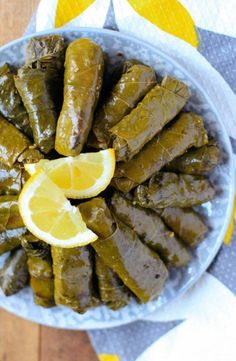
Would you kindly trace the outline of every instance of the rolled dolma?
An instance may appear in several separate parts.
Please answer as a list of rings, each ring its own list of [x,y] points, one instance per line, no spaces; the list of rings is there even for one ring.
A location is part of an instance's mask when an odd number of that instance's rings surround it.
[[[103,261],[101,257],[96,254],[95,261],[95,265],[96,273],[98,281],[99,293],[101,301],[111,309],[113,310],[117,310],[124,307],[129,303],[130,297],[130,292],[118,276],[114,272],[113,270],[106,265]]]
[[[25,227],[21,227],[16,229],[11,229],[3,231],[0,231],[0,255],[2,255],[2,254],[12,250],[20,246],[21,243],[20,238],[23,235],[27,233],[27,229]]]
[[[35,68],[56,70],[57,71],[62,69],[64,61],[64,55],[65,49],[64,38],[59,35],[55,34],[53,35],[37,37],[32,38],[28,43],[26,49],[26,65]]]
[[[151,250],[141,242],[136,233],[130,228],[121,222],[114,219],[111,214],[105,202],[102,198],[95,198],[87,202],[79,205],[82,216],[88,227],[96,233],[99,237],[98,241],[93,242],[92,246],[107,266],[109,266],[121,279],[128,288],[144,303],[156,298],[160,293],[168,276],[168,272],[164,264],[156,253]]]
[[[119,122],[126,115],[132,110],[143,97],[156,83],[156,76],[154,71],[151,67],[141,64],[136,64],[127,68],[127,70],[121,77],[110,93],[108,97],[98,110],[95,116],[93,127],[93,131],[98,141],[102,146],[103,148],[107,148],[110,144],[110,134],[108,130]]]
[[[5,196],[0,196],[0,231],[4,231],[6,230],[19,228],[24,226],[24,224],[19,211],[18,204],[18,196],[11,195],[11,196],[7,195]]]
[[[22,99],[25,107],[29,115],[30,123],[33,133],[34,142],[42,152],[46,154],[54,148],[54,140],[55,136],[57,115],[56,116],[55,106],[50,89],[50,77],[46,69],[42,69],[22,67],[18,71],[17,76],[15,76],[15,84]]]
[[[117,226],[116,221],[112,215],[104,199],[100,197],[93,198],[92,200],[79,205],[80,212],[81,210],[82,217],[89,228],[93,229],[94,231],[101,239],[110,237],[116,230]]]
[[[15,162],[18,158],[21,153],[29,147],[30,143],[29,139],[22,133],[12,124],[10,123],[1,116],[0,117],[0,135],[1,133],[0,140],[0,162],[10,167],[12,167]]]
[[[31,145],[18,157],[17,161],[20,163],[26,164],[29,163],[35,163],[39,161],[39,160],[44,158],[44,155],[34,146],[36,145]]]
[[[92,125],[93,115],[99,96],[102,84],[104,62],[102,49],[90,39],[80,38],[70,43],[66,52],[64,80],[64,100],[57,126],[55,150],[59,153],[66,156],[74,156],[80,153],[86,141]]]
[[[96,297],[93,286],[93,266],[92,251],[88,245],[83,247],[67,248],[52,247],[53,270],[54,276],[54,285],[55,289],[54,294],[56,304],[70,307],[75,311],[82,313],[86,312],[90,308],[98,305],[98,300]]]
[[[143,242],[149,247],[158,253],[162,260],[169,265],[178,267],[186,265],[190,259],[190,254],[182,243],[176,238],[174,233],[167,228],[160,218],[155,212],[133,205],[131,201],[127,199],[117,192],[111,197],[112,210],[119,219],[135,231]]]
[[[170,171],[178,172],[188,174],[197,175],[209,172],[213,170],[215,166],[217,166],[220,162],[220,149],[216,145],[209,142],[210,143],[197,149],[194,148],[189,150],[181,156],[176,158],[168,164],[165,168],[165,170]]]
[[[135,65],[145,65],[140,61],[136,59],[125,59],[124,61],[119,64],[115,66],[109,77],[113,86],[119,81],[123,74],[127,73],[131,67],[132,67]]]
[[[131,160],[127,162],[121,163],[116,167],[115,177],[113,179],[113,186],[124,192],[128,192],[137,185],[142,183],[148,179],[168,163],[176,157],[181,155],[189,148],[193,146],[200,147],[207,143],[208,139],[206,131],[204,128],[203,121],[201,117],[193,113],[183,113],[174,123],[155,137]]]
[[[19,194],[22,187],[25,182],[26,178],[29,179],[29,174],[23,169],[23,165],[15,163],[12,167],[10,167],[0,162],[0,195],[15,195]],[[37,149],[33,146],[29,146],[22,154],[20,154],[17,160],[20,163],[34,163],[38,161],[43,158],[43,154]]]
[[[143,146],[151,140],[156,134],[160,132],[165,125],[177,115],[187,102],[189,97],[189,92],[187,86],[182,82],[176,79],[166,76],[160,85],[156,85],[131,112],[120,121],[120,122],[110,129],[110,132],[113,139],[112,146],[115,149],[117,161],[126,161],[131,159],[141,150]]]
[[[106,54],[104,54],[104,71],[103,82],[98,104],[94,117],[96,121],[97,114],[101,111],[98,111],[102,109],[102,105],[106,102],[111,94],[112,90],[118,82],[124,73],[127,73],[129,69],[133,66],[139,64],[143,64],[135,59],[130,59],[126,60],[120,64],[115,66],[111,73],[107,68],[106,72]],[[105,143],[105,135],[104,138],[104,142],[101,138],[101,143],[97,138],[93,130],[94,126],[94,122],[86,143],[87,146],[94,149],[106,149],[107,147]],[[106,132],[106,136],[110,136],[109,132]]]
[[[207,179],[203,177],[184,174],[178,174],[167,172],[160,172],[152,177],[149,181],[148,185],[140,185],[135,189],[134,198],[134,202],[145,208],[155,208],[178,207],[183,208],[201,204],[210,200],[215,196],[215,190]]]
[[[15,86],[14,79],[14,74],[11,70],[8,64],[4,64],[0,69],[0,113],[7,119],[11,122],[19,129],[26,134],[31,137],[32,135],[32,131],[30,127],[29,117],[25,108],[23,104],[20,96]]]
[[[54,280],[51,255],[50,248],[47,244],[39,240],[32,235],[28,234],[21,238],[21,244],[25,250],[28,257],[27,263],[30,276],[30,285],[33,292],[34,298],[35,303],[43,307],[51,307],[55,305],[54,298]]]
[[[32,68],[43,69],[46,71],[49,89],[56,107],[56,111],[60,111],[63,99],[63,75],[65,48],[64,39],[62,36],[54,34],[55,35],[49,35],[32,38],[29,42],[26,49],[26,66]]]
[[[154,209],[154,211],[157,211],[160,216],[168,227],[174,231],[176,235],[178,235],[181,239],[187,246],[194,247],[201,241],[207,232],[208,228],[199,215],[193,209],[189,208],[173,208],[169,207],[162,209]]]
[[[0,163],[0,195],[15,195],[19,193],[21,189],[22,181],[22,172],[21,167],[17,164],[11,167],[8,166],[2,163]]]
[[[38,239],[36,237],[29,233],[27,233],[27,234],[21,237],[20,236],[21,241],[21,245],[24,249],[27,255],[30,256],[43,258],[48,256],[49,254],[50,256],[50,246],[46,243],[45,242]]]
[[[29,277],[27,265],[27,257],[25,251],[21,248],[11,252],[10,256],[7,258],[3,267],[0,271],[0,286],[5,295],[8,296],[12,295],[18,292],[26,286],[28,282]]]

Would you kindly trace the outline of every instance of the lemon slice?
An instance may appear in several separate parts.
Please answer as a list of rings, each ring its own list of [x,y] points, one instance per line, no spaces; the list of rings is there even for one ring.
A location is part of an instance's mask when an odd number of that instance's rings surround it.
[[[49,161],[50,160],[42,160],[37,163],[31,164],[26,164],[25,168],[30,175],[34,174],[37,169],[43,169],[50,179],[59,187],[63,190],[65,196],[69,198],[79,199],[93,197],[97,196],[101,192],[108,186],[114,174],[115,166],[115,156],[113,148],[93,153],[83,153],[75,157],[67,157]]]
[[[53,183],[43,170],[38,170],[25,184],[19,197],[19,209],[24,223],[31,233],[40,239],[51,245],[66,248],[71,248],[86,245],[94,241],[98,238],[95,233],[88,229],[82,218],[78,208],[71,205],[69,201],[65,197],[62,190]]]

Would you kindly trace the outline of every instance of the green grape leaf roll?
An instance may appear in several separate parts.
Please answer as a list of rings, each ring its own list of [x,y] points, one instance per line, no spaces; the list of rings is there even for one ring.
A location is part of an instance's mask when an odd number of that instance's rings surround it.
[[[8,195],[4,195],[6,196],[0,196],[0,231],[4,231],[8,229],[14,229],[19,228],[24,226],[24,224],[19,211],[18,204],[18,196]]]
[[[4,231],[0,231],[0,255],[1,255],[14,249],[20,246],[21,242],[20,237],[28,232],[26,228],[24,227],[19,227],[21,228],[13,229],[8,229]]]
[[[26,164],[31,163],[36,163],[40,160],[44,158],[44,155],[34,146],[36,145],[31,145],[18,157],[17,161],[20,163]]]
[[[93,117],[100,93],[102,82],[104,62],[102,50],[99,45],[89,39],[81,38],[70,43],[66,51],[64,81],[64,99],[62,109],[58,121],[56,135],[56,141],[55,148],[58,153],[67,156],[74,156],[80,153],[86,141],[92,126]]]
[[[98,298],[97,300],[93,284],[93,257],[91,248],[89,246],[70,248],[61,248],[52,246],[52,251],[54,282],[55,291],[54,294],[56,304],[67,306],[80,313],[84,313],[90,308],[98,305]]]
[[[25,251],[21,248],[11,252],[11,253],[6,260],[3,267],[0,271],[0,286],[5,295],[8,296],[12,295],[18,292],[26,286],[29,280],[29,276],[27,266],[27,257]]]
[[[103,144],[103,148],[107,148],[110,144],[110,140],[111,136],[108,130],[118,123],[126,115],[130,112],[150,89],[156,85],[156,76],[154,71],[151,67],[141,64],[136,64],[130,67],[128,65],[126,72],[124,72],[105,101],[96,112],[93,127],[93,131],[99,143]]]
[[[19,194],[22,184],[22,172],[21,167],[17,164],[13,165],[15,166],[10,167],[2,163],[0,163],[0,195],[14,195]]]
[[[162,84],[166,86],[157,85],[149,91],[140,103],[126,116],[117,124],[109,130],[113,139],[113,148],[115,149],[117,161],[126,161],[132,159],[142,148],[148,142],[158,133],[162,130],[164,126],[178,114],[187,102],[189,95],[187,86],[182,82],[176,79],[168,77],[164,77]]]
[[[51,307],[55,305],[54,296],[54,280],[50,247],[49,245],[42,241],[40,241],[31,234],[27,234],[21,238],[21,244],[25,251],[28,257],[27,263],[30,276],[30,285],[33,292],[34,298],[35,303],[43,307]]]
[[[120,309],[124,307],[129,303],[130,297],[130,292],[118,276],[114,272],[114,271],[110,268],[103,262],[102,258],[96,255],[95,260],[96,269],[96,273],[98,281],[99,293],[101,301],[111,309],[116,310]]]
[[[167,172],[160,172],[152,177],[147,185],[139,185],[135,190],[134,201],[142,207],[151,208],[155,208],[178,207],[183,208],[201,204],[210,200],[215,196],[215,191],[209,180],[203,177],[184,174],[178,174]]]
[[[49,254],[50,256],[50,246],[46,243],[45,242],[38,239],[34,236],[32,234],[28,233],[28,234],[22,237],[21,238],[21,244],[28,256],[40,257],[43,258],[48,256]]]
[[[18,158],[29,146],[31,144],[28,138],[16,128],[16,127],[1,116],[0,117],[0,135],[1,133],[0,142],[0,162],[10,167],[16,162]]]
[[[130,228],[121,222],[113,218],[105,202],[102,198],[95,198],[85,203],[81,203],[79,207],[83,218],[89,228],[95,232],[99,237],[98,241],[93,242],[92,246],[107,266],[111,268],[121,279],[128,288],[144,303],[149,301],[158,297],[164,285],[168,272],[164,264],[156,253],[151,250],[141,242],[136,233]],[[111,234],[109,231],[114,231]],[[113,230],[115,225],[115,230]]]
[[[169,265],[178,267],[186,265],[190,259],[190,255],[186,248],[179,239],[177,239],[174,233],[167,228],[159,216],[154,212],[132,204],[132,201],[127,199],[117,192],[113,194],[111,200],[112,210],[117,217],[124,223],[134,230],[145,244],[152,249],[157,252],[164,262]]]
[[[22,67],[18,71],[17,75],[15,77],[15,84],[20,94],[25,107],[29,115],[30,123],[33,133],[34,142],[41,151],[46,154],[50,152],[54,147],[57,117],[54,103],[50,87],[50,77],[46,69],[42,69]]]
[[[117,165],[115,175],[113,179],[113,185],[119,190],[123,192],[128,192],[137,185],[142,183],[148,179],[154,174],[159,171],[168,163],[176,157],[183,154],[187,149],[193,146],[200,147],[208,142],[207,134],[201,117],[193,113],[184,113],[179,116],[180,117],[150,141],[134,158],[127,162],[121,163]]]
[[[140,61],[136,59],[125,59],[124,61],[116,65],[115,66],[110,75],[111,83],[114,85],[119,81],[123,74],[128,72],[131,67],[135,65],[145,65]]]
[[[29,68],[46,70],[48,87],[49,88],[52,98],[55,104],[56,112],[59,113],[62,104],[63,98],[63,74],[65,54],[65,49],[64,38],[59,35],[55,34],[53,35],[49,35],[32,38],[29,42],[26,49],[26,66]]]
[[[64,38],[61,36],[56,34],[54,35],[49,35],[37,37],[32,38],[28,43],[26,49],[26,65],[33,68],[36,68],[52,70],[61,70],[63,66],[64,60],[64,55],[65,49]]]
[[[4,64],[0,69],[0,112],[2,115],[4,117],[15,125],[19,129],[28,136],[31,137],[32,135],[32,131],[30,125],[29,117],[27,112],[24,106],[20,96],[16,88],[14,80],[14,74],[11,70],[8,64]]]
[[[220,149],[216,145],[209,142],[208,144],[199,148],[194,148],[189,150],[181,156],[176,158],[166,165],[165,170],[170,171],[178,172],[187,174],[198,175],[206,173],[211,171],[219,164],[221,159],[220,154]]]
[[[194,247],[200,243],[203,239],[206,233],[208,232],[208,228],[199,214],[190,208],[185,208],[170,207],[162,209],[155,209],[168,227],[174,231],[187,246]]]

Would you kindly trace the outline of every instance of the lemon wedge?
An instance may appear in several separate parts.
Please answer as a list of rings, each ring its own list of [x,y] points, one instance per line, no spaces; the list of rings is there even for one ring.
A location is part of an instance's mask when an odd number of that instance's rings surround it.
[[[33,176],[31,176],[24,186],[19,197],[19,209],[24,223],[31,233],[40,239],[51,245],[66,248],[71,248],[79,246],[83,246],[95,241],[98,238],[96,234],[89,230],[83,220],[78,207],[72,206],[65,196],[63,192],[47,175],[44,171],[39,169]]]
[[[57,186],[63,190],[65,196],[69,198],[78,199],[88,198],[97,196],[100,193],[108,186],[114,174],[115,168],[115,154],[113,148],[93,153],[82,153],[78,156],[61,158],[54,160],[48,160],[44,159],[35,164],[26,164],[25,167],[26,171],[32,176],[38,169],[42,169]]]

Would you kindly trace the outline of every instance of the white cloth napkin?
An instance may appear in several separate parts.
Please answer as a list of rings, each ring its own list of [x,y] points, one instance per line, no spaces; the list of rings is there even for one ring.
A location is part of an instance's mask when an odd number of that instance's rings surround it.
[[[236,348],[233,346],[235,342],[236,318],[236,298],[233,293],[213,276],[206,273],[195,286],[183,296],[145,318],[151,321],[163,321],[182,320],[184,321],[163,336],[153,344],[139,357],[137,361],[174,361],[178,360],[185,361],[198,361],[202,360],[211,361],[236,361]]]

